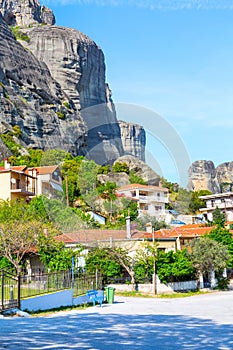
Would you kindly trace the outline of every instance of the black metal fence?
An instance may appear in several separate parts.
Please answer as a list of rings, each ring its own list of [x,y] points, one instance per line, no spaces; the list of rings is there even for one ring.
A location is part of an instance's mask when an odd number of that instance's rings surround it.
[[[103,281],[102,276],[97,273],[95,275],[77,274],[69,270],[60,272],[26,275],[15,276],[10,273],[5,271],[1,271],[1,278],[0,285],[1,289],[0,304],[0,312],[12,308],[16,307],[20,308],[20,300],[26,298],[67,289],[73,289],[73,297],[85,294],[87,290],[94,289],[103,289]]]
[[[21,276],[20,281],[20,291],[21,299],[34,296],[66,289],[70,289],[72,285],[72,279],[70,271],[59,271],[61,272],[47,273],[41,274],[25,275]]]
[[[84,275],[86,274],[80,275],[74,275],[73,290],[74,290],[73,295],[75,296],[79,296],[85,294],[87,290],[94,289],[96,289],[101,290],[103,287],[103,280],[102,275],[101,275],[97,273],[94,275]]]
[[[3,311],[8,309],[15,308],[20,306],[20,287],[19,289],[20,284],[20,280],[19,278],[12,275],[11,273],[1,269],[0,274],[0,288],[1,292],[0,299],[0,311]]]

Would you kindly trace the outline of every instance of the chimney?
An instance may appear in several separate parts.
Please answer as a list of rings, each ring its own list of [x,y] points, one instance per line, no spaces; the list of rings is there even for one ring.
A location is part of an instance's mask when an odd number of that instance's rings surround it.
[[[126,237],[127,239],[131,239],[131,233],[130,220],[130,216],[127,216],[126,219]]]
[[[146,232],[148,233],[152,233],[153,229],[152,231],[152,223],[150,222],[146,224]]]
[[[7,170],[11,169],[10,168],[10,163],[8,159],[9,158],[4,158],[4,168]]]

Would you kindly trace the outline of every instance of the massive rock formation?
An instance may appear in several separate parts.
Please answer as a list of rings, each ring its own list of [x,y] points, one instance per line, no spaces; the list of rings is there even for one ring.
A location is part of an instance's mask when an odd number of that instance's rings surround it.
[[[188,189],[191,190],[198,191],[203,189],[211,191],[212,193],[227,192],[233,190],[233,161],[223,163],[219,165],[215,168],[213,161],[199,160],[201,161],[195,161],[191,166],[189,170],[189,182]]]
[[[0,93],[2,97],[0,104],[0,126],[4,126],[4,132],[11,131],[12,126],[19,125],[22,131],[21,142],[30,147],[43,149],[52,148],[60,148],[68,150],[74,154],[85,154],[88,158],[93,159],[99,164],[112,163],[120,156],[124,154],[122,139],[127,153],[135,155],[141,159],[145,159],[145,131],[138,126],[123,124],[121,130],[116,116],[115,107],[111,97],[111,91],[106,83],[104,53],[92,40],[82,33],[76,30],[52,25],[55,21],[52,11],[41,5],[38,0],[0,0],[0,9],[8,24],[19,25],[26,41],[17,42],[9,29],[1,18],[0,23],[0,53],[1,57],[0,68]],[[41,22],[49,24],[41,26]]]
[[[136,124],[128,123],[127,123],[123,121],[119,121],[120,128],[121,132],[121,137],[125,156],[126,155],[131,155],[136,157],[145,162],[145,152],[146,138],[145,131],[142,126]]]
[[[233,190],[233,161],[229,162],[226,162],[221,164],[217,166],[216,171],[216,177],[222,192],[231,191]]]
[[[42,63],[29,51],[24,49],[22,45],[16,41],[14,36],[0,14],[0,77],[0,124],[1,132],[11,131],[11,129],[14,125],[18,125],[23,133],[21,138],[28,147],[45,149],[52,148],[61,148],[66,149],[76,154],[82,150],[86,142],[86,127],[84,121],[74,108],[68,108],[63,105],[61,101],[67,101],[68,97],[62,90],[59,84],[52,77],[46,65]]]
[[[52,11],[46,7],[40,5],[39,1],[35,0],[0,0],[0,11],[3,17],[9,25],[24,26],[28,26],[36,23],[47,24],[55,24],[55,19],[54,15]]]
[[[189,171],[189,180],[188,189],[190,190],[197,191],[206,189],[214,193],[218,193],[220,189],[219,186],[218,182],[216,178],[216,170],[213,162],[212,161],[200,160],[201,161],[196,161],[190,166]]]

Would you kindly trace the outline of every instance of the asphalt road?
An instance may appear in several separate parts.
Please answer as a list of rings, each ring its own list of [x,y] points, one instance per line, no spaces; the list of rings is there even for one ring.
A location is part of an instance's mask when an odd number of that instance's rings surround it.
[[[218,349],[224,350],[233,349],[233,292],[223,292],[178,299],[136,298],[116,297],[114,304],[104,304],[102,308],[98,306],[88,308],[84,310],[74,310],[67,312],[61,312],[44,317],[31,317],[27,318],[15,317],[0,318],[0,349],[23,350],[32,350],[41,349],[45,350],[56,349],[122,350],[167,349],[172,350],[195,349],[199,350]]]

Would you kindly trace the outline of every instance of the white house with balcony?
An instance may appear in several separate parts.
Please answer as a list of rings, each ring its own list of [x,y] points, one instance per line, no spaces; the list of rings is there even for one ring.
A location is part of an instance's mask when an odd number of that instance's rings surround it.
[[[126,185],[121,187],[117,189],[117,196],[122,197],[128,198],[132,200],[137,201],[138,207],[139,216],[147,215],[151,216],[155,216],[159,220],[165,220],[166,216],[165,207],[165,203],[168,203],[169,199],[168,193],[168,189],[156,186],[150,186],[138,184],[132,184]]]
[[[225,193],[221,193],[202,196],[198,197],[206,201],[206,206],[205,208],[201,208],[200,210],[206,217],[209,221],[213,221],[213,216],[212,214],[214,210],[218,207],[221,211],[225,213],[227,222],[228,221],[233,221],[233,192],[227,192]]]
[[[55,165],[51,166],[46,166],[40,167],[28,168],[27,172],[31,175],[36,173],[37,180],[36,195],[44,195],[48,197],[49,198],[56,198],[58,192],[59,193],[63,193],[62,184],[62,177],[61,172],[59,168],[59,166]]]

